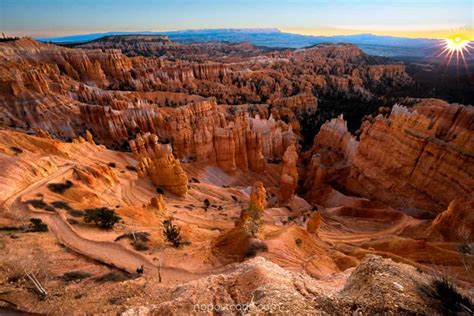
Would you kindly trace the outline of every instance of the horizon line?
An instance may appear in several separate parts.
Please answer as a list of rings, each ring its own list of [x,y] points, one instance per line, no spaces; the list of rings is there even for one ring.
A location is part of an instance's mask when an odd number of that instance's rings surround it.
[[[332,34],[316,33],[300,32],[282,29],[275,27],[266,27],[262,28],[254,27],[255,28],[250,27],[246,28],[197,28],[195,29],[189,28],[166,30],[156,30],[158,31],[150,30],[133,31],[127,30],[122,31],[120,30],[96,31],[90,32],[80,32],[68,34],[47,36],[43,35],[15,35],[15,37],[29,37],[40,40],[45,40],[50,39],[72,37],[76,36],[93,35],[113,33],[122,33],[139,34],[156,33],[154,35],[159,35],[160,31],[164,36],[167,33],[193,31],[216,31],[220,30],[237,31],[248,31],[255,30],[255,33],[260,33],[266,31],[276,31],[273,33],[283,33],[311,37],[326,37],[353,36],[368,35],[380,37],[384,37],[426,40],[438,40],[447,38],[441,36],[437,37],[433,36],[415,36],[399,35],[389,34],[393,32],[385,32],[388,34],[377,34],[377,32],[370,31],[344,30],[339,33],[335,32]],[[441,32],[448,32],[448,30],[438,31]],[[413,33],[417,33],[420,31],[413,31]]]

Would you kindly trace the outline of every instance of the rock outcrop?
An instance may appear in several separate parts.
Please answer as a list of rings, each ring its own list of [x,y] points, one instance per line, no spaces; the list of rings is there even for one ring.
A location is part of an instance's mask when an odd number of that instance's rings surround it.
[[[129,142],[132,151],[139,161],[137,168],[138,174],[141,177],[149,176],[153,184],[179,196],[186,196],[188,188],[188,179],[186,174],[182,168],[179,161],[173,155],[171,146],[168,144],[163,145],[158,143],[158,136],[151,134],[138,135],[136,139]]]
[[[403,65],[367,65],[367,56],[354,45],[323,45],[295,52],[285,51],[275,51],[264,56],[261,50],[246,44],[198,44],[188,45],[173,43],[162,37],[114,37],[95,42],[74,49],[38,42],[28,38],[2,43],[0,47],[0,56],[4,62],[0,68],[0,93],[6,100],[0,100],[0,106],[7,111],[0,112],[1,125],[42,128],[53,136],[64,139],[75,138],[84,131],[85,125],[93,130],[97,141],[104,143],[115,141],[120,146],[129,137],[128,132],[140,128],[142,132],[151,132],[163,137],[157,130],[159,113],[155,111],[158,106],[175,107],[196,99],[196,95],[214,96],[219,104],[271,104],[280,111],[289,114],[314,112],[318,103],[314,96],[314,89],[323,94],[331,94],[339,90],[371,98],[371,90],[375,83],[390,78],[384,85],[388,86],[404,84],[407,80]],[[126,91],[147,92],[166,91],[170,93],[180,92],[187,96],[179,100],[172,98],[158,102],[147,100],[145,94],[134,94],[120,93]],[[139,54],[162,54],[171,58],[145,58]],[[278,71],[266,67],[267,61],[278,64]],[[181,149],[177,143],[176,153],[180,159]],[[240,60],[245,62],[231,64],[232,60]],[[227,128],[226,124],[220,124],[215,127]],[[248,58],[261,55],[262,59]],[[213,130],[215,125],[206,125]],[[233,165],[226,162],[231,170]],[[233,51],[236,55],[229,59]]]
[[[298,184],[298,172],[297,168],[298,154],[296,150],[296,146],[292,143],[286,150],[283,156],[283,166],[281,179],[278,194],[278,198],[280,203],[285,203],[289,201],[293,196],[296,188]]]
[[[352,134],[347,130],[347,123],[341,114],[340,116],[329,121],[323,124],[320,130],[314,139],[313,147],[310,153],[310,162],[309,167],[305,176],[305,180],[304,185],[306,189],[314,191],[323,189],[326,184],[331,180],[335,179],[344,174],[350,166],[357,152],[358,142]]]
[[[282,97],[271,100],[271,104],[275,106],[280,106],[284,107],[289,108],[295,112],[300,113],[311,113],[317,111],[317,100],[315,96],[309,93],[304,93],[296,95],[289,97]]]
[[[158,212],[159,213],[165,213],[166,209],[165,201],[164,200],[162,195],[160,194],[159,194],[156,196],[151,198],[149,206],[156,209]]]
[[[262,211],[266,208],[267,204],[266,197],[266,191],[262,182],[258,181],[253,184],[252,189],[250,196],[250,203],[249,207],[252,208],[257,208],[257,209]]]
[[[474,182],[474,145],[472,136],[473,131],[474,107],[447,103],[439,100],[428,99],[420,102],[410,109],[398,105],[394,106],[389,116],[380,115],[364,122],[359,142],[348,132],[346,123],[341,116],[324,124],[314,140],[314,146],[310,153],[310,164],[305,181],[305,189],[312,191],[322,189],[330,182],[335,183],[349,191],[363,197],[383,201],[406,210],[420,213],[426,211],[436,214],[442,211],[455,199],[473,195]]]
[[[306,228],[309,233],[312,234],[318,235],[319,230],[321,225],[321,214],[319,211],[311,214],[309,219],[306,225]]]
[[[348,130],[347,123],[344,119],[342,113],[340,116],[329,121],[322,125],[318,133],[314,139],[314,146],[316,151],[321,148],[329,148],[333,151],[340,153],[347,162],[351,163],[357,151],[358,143]]]
[[[361,134],[357,153],[353,159],[351,173],[347,180],[348,189],[363,196],[397,204],[404,208],[418,208],[436,213],[446,208],[450,202],[459,197],[472,196],[474,192],[474,140],[472,136],[474,123],[474,107],[465,106],[432,100],[426,100],[416,105],[410,110],[402,106],[394,105],[391,115],[387,118],[380,116]]]
[[[432,299],[428,298],[420,289],[426,287],[432,279],[427,274],[418,272],[413,267],[376,256],[371,255],[365,257],[352,273],[342,291],[329,283],[321,282],[304,274],[289,271],[261,257],[257,257],[236,265],[230,272],[210,276],[181,285],[170,291],[172,294],[169,300],[163,303],[130,308],[121,315],[152,314],[207,314],[217,311],[232,311],[238,308],[251,315],[264,314],[352,314],[356,306],[359,313],[370,314],[388,313],[393,314],[416,314],[421,313],[436,314],[438,310]],[[337,282],[337,278],[331,280]]]
[[[474,239],[474,200],[466,198],[457,198],[451,202],[446,210],[437,215],[437,216],[433,221],[430,231],[430,235],[440,234],[445,241],[454,241],[468,243]]]
[[[90,131],[88,130],[86,130],[85,136],[85,140],[89,143],[95,145],[95,142],[93,137]]]
[[[172,144],[176,157],[216,165],[228,172],[232,172],[237,169],[246,170],[250,169],[257,172],[265,172],[267,159],[281,159],[282,154],[288,145],[296,140],[297,136],[288,124],[273,119],[263,120],[258,117],[252,118],[245,112],[238,112],[233,119],[226,119],[225,115],[219,109],[214,98],[196,101],[175,109],[169,108],[146,108],[135,111],[115,111],[111,107],[95,106],[81,106],[81,114],[84,120],[90,124],[103,140],[116,141],[127,138],[128,131],[137,129],[143,132],[155,133]]]
[[[98,181],[100,180],[104,182],[109,185],[114,185],[119,181],[115,171],[111,168],[107,166],[99,165],[94,166],[82,167],[74,167],[74,177],[89,186],[95,186]]]

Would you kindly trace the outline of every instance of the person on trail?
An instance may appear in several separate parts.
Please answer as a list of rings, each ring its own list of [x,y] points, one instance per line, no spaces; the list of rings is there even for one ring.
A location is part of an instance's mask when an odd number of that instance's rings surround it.
[[[136,269],[137,274],[143,274],[144,272],[144,265],[142,264],[141,266]]]

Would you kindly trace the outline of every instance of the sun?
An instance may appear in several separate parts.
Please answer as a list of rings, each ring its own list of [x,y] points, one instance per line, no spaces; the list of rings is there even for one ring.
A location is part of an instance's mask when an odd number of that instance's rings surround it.
[[[445,39],[445,44],[448,51],[457,52],[462,52],[468,48],[469,44],[470,41],[466,39],[461,35],[456,35],[452,37]]]
[[[441,47],[441,52],[438,57],[442,56],[448,59],[448,64],[450,63],[454,56],[457,65],[461,60],[465,65],[466,63],[465,55],[471,55],[471,49],[473,48],[469,39],[469,37],[463,34],[455,34],[446,39],[442,40],[441,44],[442,48]]]

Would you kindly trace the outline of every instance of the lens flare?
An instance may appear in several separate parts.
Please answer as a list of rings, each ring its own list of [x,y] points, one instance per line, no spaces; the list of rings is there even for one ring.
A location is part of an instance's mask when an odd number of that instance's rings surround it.
[[[448,64],[450,64],[455,55],[456,63],[457,65],[461,60],[466,65],[466,55],[472,55],[470,50],[474,47],[471,46],[471,42],[468,37],[462,34],[456,34],[448,38],[444,39],[441,45],[442,46],[442,50],[438,57],[442,56],[448,59]]]

